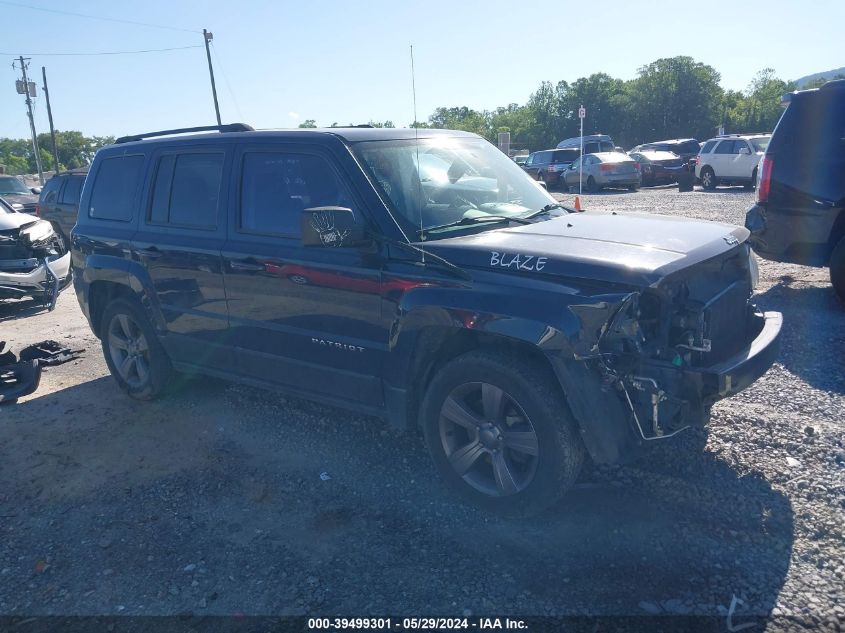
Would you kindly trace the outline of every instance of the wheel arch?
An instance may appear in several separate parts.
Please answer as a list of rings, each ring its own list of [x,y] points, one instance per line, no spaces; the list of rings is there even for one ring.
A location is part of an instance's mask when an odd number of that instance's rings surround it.
[[[118,298],[132,298],[140,303],[154,328],[162,330],[164,323],[148,272],[139,264],[112,256],[92,255],[87,258],[82,271],[82,282],[85,289],[84,294],[87,305],[87,312],[92,331],[99,337],[102,316],[107,304]]]

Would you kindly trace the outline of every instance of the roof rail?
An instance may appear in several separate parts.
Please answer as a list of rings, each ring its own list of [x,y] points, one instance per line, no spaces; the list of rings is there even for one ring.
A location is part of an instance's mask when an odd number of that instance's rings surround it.
[[[213,131],[226,132],[238,132],[255,131],[251,126],[243,123],[232,123],[232,124],[173,129],[120,137],[114,143],[119,144],[142,140],[148,138],[188,133]]]

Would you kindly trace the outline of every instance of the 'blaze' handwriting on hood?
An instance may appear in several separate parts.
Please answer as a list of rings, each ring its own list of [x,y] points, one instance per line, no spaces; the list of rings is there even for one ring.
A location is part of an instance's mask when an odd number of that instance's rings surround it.
[[[513,269],[532,271],[542,271],[547,261],[547,257],[541,256],[501,253],[495,251],[491,251],[491,255],[490,266],[496,267],[515,268]]]

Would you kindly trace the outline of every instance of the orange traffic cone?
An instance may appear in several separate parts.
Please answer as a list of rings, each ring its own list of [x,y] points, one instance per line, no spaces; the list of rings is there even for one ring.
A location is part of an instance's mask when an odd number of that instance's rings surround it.
[[[582,211],[581,205],[580,202],[580,197],[576,195],[575,200],[574,207],[576,211]]]

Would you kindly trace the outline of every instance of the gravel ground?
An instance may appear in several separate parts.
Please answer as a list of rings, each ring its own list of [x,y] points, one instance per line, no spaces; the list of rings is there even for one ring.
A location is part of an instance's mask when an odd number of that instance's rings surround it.
[[[154,403],[136,404],[117,390],[71,291],[63,294],[55,313],[40,313],[24,305],[0,305],[0,337],[16,348],[50,337],[87,350],[81,360],[46,370],[39,391],[0,413],[0,615],[218,614],[591,615],[696,614],[726,617],[735,596],[733,625],[751,616],[777,616],[768,629],[845,626],[845,449],[843,445],[845,312],[829,286],[826,270],[761,261],[760,307],[785,313],[781,360],[750,389],[715,406],[710,427],[659,445],[636,464],[611,468],[588,467],[561,507],[528,522],[486,516],[453,500],[436,479],[419,436],[396,433],[378,420],[283,396],[204,379],[190,382],[179,394]],[[581,197],[584,208],[665,213],[740,224],[753,195],[738,188],[680,194],[669,187]]]

